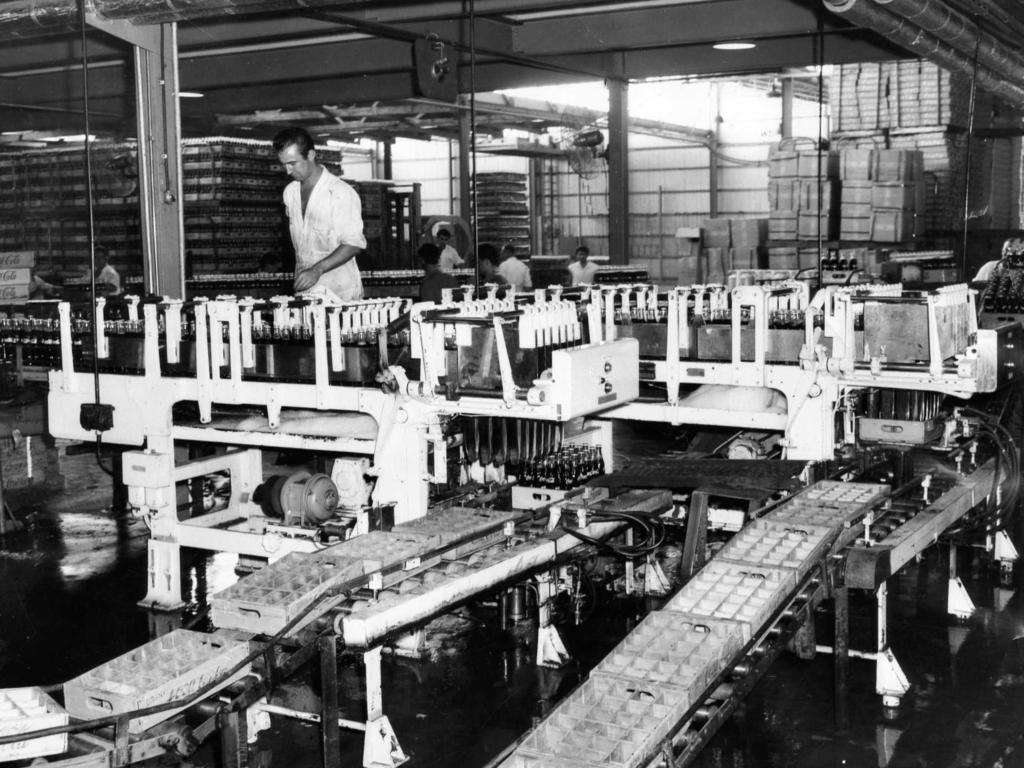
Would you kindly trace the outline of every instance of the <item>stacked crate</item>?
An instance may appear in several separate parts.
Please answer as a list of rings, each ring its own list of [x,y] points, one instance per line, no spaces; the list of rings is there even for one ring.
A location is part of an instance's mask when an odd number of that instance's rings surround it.
[[[475,188],[476,210],[479,242],[492,244],[499,249],[506,245],[512,245],[518,258],[530,257],[531,250],[527,180],[526,174],[507,172],[477,173]]]
[[[265,142],[215,138],[211,139],[189,139],[182,142],[182,172],[185,209],[185,237],[186,265],[191,276],[212,273],[243,273],[255,271],[263,254],[268,252],[281,253],[290,247],[282,206],[282,190],[288,180],[281,169],[272,146]]]
[[[35,268],[48,278],[80,277],[88,271],[90,261],[89,230],[86,205],[85,158],[82,148],[62,148],[0,154],[0,251],[33,251],[36,255]],[[107,246],[110,257],[120,264],[131,264],[140,260],[138,194],[130,148],[123,144],[97,142],[92,145],[94,220],[98,240]]]

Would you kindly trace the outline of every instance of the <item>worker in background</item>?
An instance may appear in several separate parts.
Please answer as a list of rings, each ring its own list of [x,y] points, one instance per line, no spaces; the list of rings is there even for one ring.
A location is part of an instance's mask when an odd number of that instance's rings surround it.
[[[425,274],[420,286],[419,297],[421,301],[428,301],[436,303],[442,303],[442,289],[447,288],[454,288],[458,286],[458,282],[455,277],[441,270],[440,263],[442,252],[436,244],[428,242],[421,245],[417,252],[417,256],[420,260]]]
[[[1000,264],[1001,259],[989,261],[980,267],[973,279],[972,282],[986,282],[990,281],[996,268]]]
[[[289,220],[289,228],[296,255],[294,290],[299,293],[312,290],[333,294],[344,301],[363,298],[363,287],[355,256],[366,247],[359,195],[351,186],[332,174],[318,161],[311,136],[302,127],[291,127],[279,132],[272,142],[279,160],[292,181],[285,188],[283,197]]]
[[[440,261],[439,265],[442,272],[448,273],[464,264],[464,260],[460,256],[457,250],[450,244],[451,238],[451,232],[446,228],[441,228],[437,230],[435,237],[437,246],[440,250]]]
[[[95,248],[96,258],[102,265],[96,275],[96,282],[98,287],[105,286],[104,291],[106,295],[113,296],[119,295],[122,291],[121,279],[120,275],[116,269],[110,262],[110,252],[106,247],[97,245]]]
[[[502,285],[507,284],[508,281],[504,278],[500,271],[501,258],[496,248],[492,245],[488,243],[483,243],[478,247],[476,259],[481,282]]]
[[[573,260],[568,267],[572,286],[584,284],[589,285],[594,284],[596,275],[598,270],[597,265],[588,261],[590,253],[588,246],[580,245],[574,252]]]
[[[501,260],[498,268],[498,272],[508,284],[514,287],[519,291],[524,291],[532,289],[532,283],[529,269],[526,264],[517,258],[514,246],[507,244],[501,248]]]

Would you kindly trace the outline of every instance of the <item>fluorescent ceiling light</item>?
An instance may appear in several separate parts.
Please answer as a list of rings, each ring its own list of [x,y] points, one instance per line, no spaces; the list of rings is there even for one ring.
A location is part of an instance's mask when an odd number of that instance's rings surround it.
[[[194,91],[179,91],[178,94],[179,98],[203,98],[204,94],[200,92]]]
[[[756,44],[752,42],[721,42],[713,45],[712,47],[717,50],[732,51],[749,50],[755,48]]]

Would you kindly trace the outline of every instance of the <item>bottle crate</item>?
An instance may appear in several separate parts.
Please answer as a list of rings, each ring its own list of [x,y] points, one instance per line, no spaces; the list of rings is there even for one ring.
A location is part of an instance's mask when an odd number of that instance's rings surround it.
[[[761,628],[796,586],[797,574],[794,570],[757,567],[753,565],[719,562],[717,557],[705,566],[666,603],[663,609],[703,617],[735,620],[743,623],[744,642],[750,639],[753,631]]]
[[[0,737],[69,724],[69,715],[51,697],[38,687],[0,689]],[[63,753],[68,749],[68,737],[66,733],[0,745],[0,762],[26,759]]]
[[[792,524],[761,517],[751,522],[733,536],[716,555],[715,560],[743,564],[753,564],[761,567],[795,569],[802,577],[817,564],[831,545],[837,534],[837,528],[802,524]]]
[[[690,616],[681,612],[663,610],[649,613],[634,630],[593,669],[591,676],[606,676],[633,680],[638,684],[672,685],[685,689],[691,700],[696,700],[721,670],[737,653],[744,643],[744,625],[738,622]]]
[[[565,699],[554,714],[538,725],[526,738],[511,756],[510,765],[520,768],[553,768],[557,766],[601,766],[607,768],[635,768],[643,763],[645,753],[649,756],[675,723],[693,703],[683,689],[669,686],[643,685],[623,678],[591,677]]]
[[[182,629],[178,629],[141,646],[94,669],[64,684],[65,707],[72,716],[85,720],[125,713],[185,698],[217,679],[219,689],[249,673],[251,667],[247,665],[228,676],[228,671],[249,653],[248,643],[219,636]],[[130,719],[129,731],[134,734],[142,732],[182,711],[183,707]]]

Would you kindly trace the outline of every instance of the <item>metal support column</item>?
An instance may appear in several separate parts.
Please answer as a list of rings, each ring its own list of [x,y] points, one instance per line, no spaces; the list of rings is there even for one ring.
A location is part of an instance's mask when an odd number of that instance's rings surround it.
[[[836,729],[842,732],[848,729],[848,713],[847,708],[849,665],[849,589],[844,586],[837,586],[834,590],[834,625],[835,629],[834,648],[834,688]]]
[[[609,113],[608,124],[609,132],[607,161],[608,167],[609,245],[609,259],[611,264],[626,264],[629,260],[629,188],[628,133],[629,114],[628,107],[628,82],[623,79],[610,79],[608,83],[609,99]]]
[[[781,116],[781,121],[780,132],[783,139],[793,137],[793,129],[794,83],[792,78],[787,78],[782,79]]]
[[[529,160],[529,185],[531,224],[531,254],[542,254],[544,240],[543,235],[545,220],[543,213],[543,159],[532,156]]]
[[[323,768],[336,768],[341,765],[340,750],[340,731],[338,726],[339,712],[337,669],[337,636],[332,632],[320,637],[318,641],[320,656],[321,694],[321,730]]]
[[[461,109],[458,114],[459,144],[458,158],[459,166],[458,172],[459,192],[459,215],[469,225],[471,232],[471,238],[475,240],[469,246],[475,252],[477,245],[475,241],[476,230],[475,223],[472,219],[471,196],[471,136],[470,113],[468,109]]]
[[[144,283],[148,292],[173,298],[184,298],[184,248],[180,143],[181,132],[178,94],[177,25],[161,24],[156,32],[158,43],[155,49],[134,47],[140,191],[140,212],[143,253]]]
[[[133,45],[135,87],[140,211],[144,282],[147,292],[172,298],[184,298],[184,243],[180,144],[181,132],[180,124],[177,28],[175,23],[145,26],[132,24],[126,21],[102,19],[89,11],[86,18],[89,25]]]

